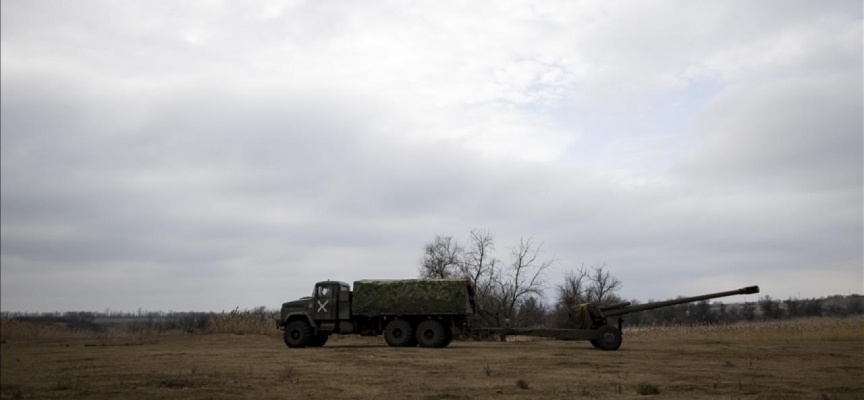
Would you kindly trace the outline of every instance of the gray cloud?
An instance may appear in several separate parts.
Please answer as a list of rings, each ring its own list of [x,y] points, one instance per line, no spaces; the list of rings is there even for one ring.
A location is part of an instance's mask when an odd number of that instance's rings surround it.
[[[298,6],[195,10],[170,3],[138,6],[88,3],[77,6],[15,1],[2,3],[0,181],[2,220],[2,309],[6,310],[103,309],[222,309],[271,305],[305,294],[314,280],[413,277],[423,243],[439,233],[465,237],[470,228],[490,228],[497,233],[499,258],[522,236],[534,235],[559,262],[550,277],[581,264],[607,263],[625,283],[625,297],[659,298],[758,283],[773,297],[862,291],[862,77],[861,4],[837,3],[830,8],[804,3],[668,4],[654,12],[631,5],[608,4],[572,9],[493,8],[482,13],[427,4],[418,9],[302,3]]]

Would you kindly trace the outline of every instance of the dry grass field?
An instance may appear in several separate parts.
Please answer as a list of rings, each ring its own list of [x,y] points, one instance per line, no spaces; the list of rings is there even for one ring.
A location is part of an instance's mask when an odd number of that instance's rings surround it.
[[[0,328],[0,399],[232,399],[236,398],[271,399],[337,398],[342,399],[470,399],[569,398],[630,399],[651,396],[667,399],[864,399],[864,317],[840,319],[821,319],[745,324],[722,327],[680,327],[625,330],[625,341],[620,351],[606,352],[593,349],[588,343],[514,338],[507,342],[455,342],[445,349],[389,348],[380,339],[355,337],[333,338],[324,348],[288,349],[273,331],[261,334],[201,333],[134,334],[74,332],[6,320]]]

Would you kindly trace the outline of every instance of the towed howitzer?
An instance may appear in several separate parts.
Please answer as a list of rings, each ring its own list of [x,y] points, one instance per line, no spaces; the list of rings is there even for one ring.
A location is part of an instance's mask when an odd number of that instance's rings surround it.
[[[631,313],[728,296],[759,293],[759,286],[750,286],[741,289],[664,301],[633,305],[629,302],[606,304],[589,303],[581,304],[572,308],[570,316],[577,327],[570,329],[533,328],[483,328],[476,331],[500,336],[503,341],[507,335],[518,335],[543,337],[567,340],[588,340],[593,346],[602,350],[617,350],[622,344],[623,316]],[[610,317],[617,317],[617,327],[609,323]]]
[[[575,322],[579,329],[598,329],[603,326],[608,324],[608,318],[618,316],[619,331],[621,328],[622,321],[620,317],[627,314],[700,301],[711,299],[736,295],[749,294],[754,294],[760,291],[758,286],[749,286],[740,289],[709,294],[650,303],[634,305],[630,302],[625,302],[609,304],[605,304],[587,303],[578,305],[572,308],[571,319]]]

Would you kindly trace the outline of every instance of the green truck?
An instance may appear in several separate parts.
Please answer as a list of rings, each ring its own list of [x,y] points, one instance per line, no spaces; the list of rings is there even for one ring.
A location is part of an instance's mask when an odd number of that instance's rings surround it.
[[[399,347],[411,347],[419,345],[423,347],[436,348],[446,347],[457,333],[464,329],[467,319],[475,312],[474,288],[468,279],[409,279],[405,280],[360,280],[354,282],[353,291],[347,283],[336,281],[325,281],[316,283],[312,296],[282,304],[279,327],[284,330],[284,341],[288,347],[294,348],[323,346],[331,334],[357,334],[365,336],[383,335],[390,346]]]

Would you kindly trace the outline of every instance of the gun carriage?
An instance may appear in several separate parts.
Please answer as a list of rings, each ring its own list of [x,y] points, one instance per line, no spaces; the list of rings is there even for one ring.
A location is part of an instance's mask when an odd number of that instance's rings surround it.
[[[588,340],[594,346],[602,350],[617,350],[622,344],[623,316],[633,313],[728,296],[754,294],[760,291],[758,286],[750,286],[740,289],[697,296],[680,298],[671,300],[634,305],[630,302],[626,302],[607,304],[585,303],[573,307],[570,314],[576,329],[514,328],[485,328],[474,330],[477,332],[502,336],[515,335],[555,338],[569,340]],[[617,326],[610,324],[610,319],[617,316]]]

